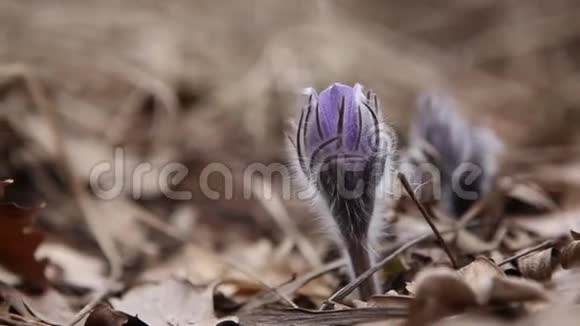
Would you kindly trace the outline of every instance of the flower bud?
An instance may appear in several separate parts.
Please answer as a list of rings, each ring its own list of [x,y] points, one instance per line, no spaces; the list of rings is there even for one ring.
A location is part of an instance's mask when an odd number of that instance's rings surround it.
[[[302,112],[297,126],[295,144],[299,168],[307,184],[318,195],[324,216],[328,218],[327,224],[338,236],[339,241],[350,256],[355,276],[368,269],[372,261],[369,257],[368,249],[379,231],[382,219],[377,208],[377,195],[381,184],[387,175],[386,167],[394,141],[391,135],[381,123],[381,116],[376,95],[368,90],[365,95],[362,85],[357,84],[353,87],[335,83],[319,94],[311,88],[304,91],[308,97],[307,105]],[[364,294],[376,290],[368,288],[360,290]]]

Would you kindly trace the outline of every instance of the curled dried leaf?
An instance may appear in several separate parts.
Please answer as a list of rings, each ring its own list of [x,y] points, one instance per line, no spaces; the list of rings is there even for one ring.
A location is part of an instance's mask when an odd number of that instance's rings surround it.
[[[550,248],[518,259],[518,267],[522,275],[527,278],[542,281],[550,279],[555,269],[559,264],[560,258],[560,253],[558,249],[554,248]]]
[[[580,240],[580,232],[574,231],[575,230],[570,230],[570,232],[572,239],[576,241],[579,240]]]
[[[569,269],[580,266],[580,241],[574,241],[569,244],[563,248],[560,256],[560,260],[561,264],[564,269]]]

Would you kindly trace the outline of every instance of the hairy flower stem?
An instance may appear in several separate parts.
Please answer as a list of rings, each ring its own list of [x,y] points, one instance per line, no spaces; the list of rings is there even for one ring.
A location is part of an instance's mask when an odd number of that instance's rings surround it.
[[[346,252],[350,260],[351,270],[353,277],[352,279],[356,279],[365,272],[372,267],[374,261],[371,257],[371,253],[367,249],[365,244],[355,241],[346,241]],[[373,295],[378,294],[378,283],[376,277],[373,276],[366,279],[359,287],[360,299],[366,301]]]

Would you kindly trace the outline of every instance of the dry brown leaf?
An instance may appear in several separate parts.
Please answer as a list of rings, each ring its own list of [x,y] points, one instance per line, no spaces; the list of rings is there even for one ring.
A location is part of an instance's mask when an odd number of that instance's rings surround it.
[[[88,317],[84,325],[85,326],[148,326],[143,322],[139,318],[128,315],[122,312],[113,310],[107,305],[101,304],[94,309]]]
[[[113,300],[112,303],[115,309],[131,315],[136,315],[144,322],[149,325],[187,325],[191,324],[200,325],[214,325],[218,320],[214,314],[213,295],[213,285],[203,290],[195,287],[190,283],[183,280],[170,279],[157,284],[148,284],[137,287],[130,290],[119,300]]]
[[[570,234],[573,240],[580,240],[580,233],[573,230],[570,230]]]
[[[507,277],[501,269],[492,261],[485,257],[477,257],[472,263],[457,271],[446,268],[428,268],[419,273],[412,285],[415,295],[415,299],[411,305],[409,325],[422,325],[426,322],[431,322],[446,316],[457,314],[469,308],[495,303],[507,304],[511,303],[544,300],[548,298],[546,291],[542,285],[534,281],[521,278]]]
[[[560,257],[560,263],[564,269],[569,269],[580,266],[580,241],[573,241],[564,247],[561,252]]]
[[[461,269],[458,272],[464,282],[471,287],[477,298],[477,302],[480,304],[485,304],[489,300],[491,279],[495,277],[501,277],[505,276],[504,272],[496,264],[486,257],[478,256],[474,261]]]
[[[30,229],[37,209],[23,208],[11,203],[0,204],[0,240],[0,263],[9,270],[21,278],[27,286],[43,289],[46,288],[47,282],[45,275],[46,261],[38,261],[35,257],[35,253],[38,247],[44,238],[43,234]]]
[[[540,281],[544,281],[550,279],[552,274],[557,266],[559,265],[560,253],[558,249],[554,248],[550,248],[545,250],[528,255],[518,259],[517,264],[521,274],[525,277]]]
[[[532,280],[522,278],[510,277],[493,277],[490,285],[489,296],[489,301],[495,303],[513,303],[518,302],[541,301],[548,299],[547,291],[542,285]]]
[[[471,287],[454,271],[447,268],[440,267],[438,268],[428,268],[420,272],[417,276],[414,282],[415,298],[411,304],[409,316],[407,323],[408,326],[423,325],[427,322],[432,322],[446,316],[453,315],[461,312],[470,307],[477,306],[477,298]]]
[[[470,264],[462,268],[459,272],[463,279],[473,290],[477,297],[480,304],[486,304],[490,302],[500,302],[507,303],[512,302],[531,301],[545,299],[545,290],[542,285],[531,280],[506,276],[502,269],[489,259],[480,255]]]

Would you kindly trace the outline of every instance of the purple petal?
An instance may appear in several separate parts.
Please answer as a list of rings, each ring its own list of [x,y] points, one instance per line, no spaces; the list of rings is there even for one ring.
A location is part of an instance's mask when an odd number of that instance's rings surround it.
[[[349,160],[356,160],[367,163],[374,160],[375,155],[380,149],[379,113],[376,105],[365,97],[362,86],[358,84],[352,87],[336,83],[327,88],[319,94],[312,88],[305,89],[305,93],[308,97],[308,102],[302,113],[302,117],[299,122],[297,148],[301,165],[306,174],[310,173],[314,166],[329,159],[338,158]]]
[[[324,137],[330,137],[337,136],[339,130],[338,126],[340,118],[340,108],[344,97],[344,112],[342,134],[344,143],[348,149],[352,149],[356,143],[359,128],[358,123],[358,111],[357,107],[355,89],[346,85],[335,83],[320,93],[318,100],[319,105],[320,123]]]

